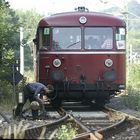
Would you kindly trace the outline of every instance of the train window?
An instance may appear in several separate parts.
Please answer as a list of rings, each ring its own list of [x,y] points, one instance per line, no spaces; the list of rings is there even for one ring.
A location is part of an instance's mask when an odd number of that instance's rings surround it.
[[[117,49],[125,49],[125,35],[126,37],[125,32],[125,28],[117,28],[116,33],[116,43]]]
[[[50,45],[50,28],[40,28],[39,33],[39,45],[40,47],[38,48],[48,49]]]
[[[59,27],[60,28],[53,28],[52,32],[53,40],[52,49],[57,50],[72,50],[81,49],[81,29],[76,27],[67,27],[63,28]]]
[[[87,50],[94,49],[112,49],[113,47],[113,31],[111,27],[89,27],[85,28],[85,49],[89,49]]]

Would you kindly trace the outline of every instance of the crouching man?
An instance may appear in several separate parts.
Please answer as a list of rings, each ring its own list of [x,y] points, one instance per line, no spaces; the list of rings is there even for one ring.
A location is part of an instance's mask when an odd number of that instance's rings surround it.
[[[23,107],[27,101],[28,100],[30,101],[31,105],[31,107],[33,119],[37,119],[38,115],[38,108],[41,107],[42,113],[45,115],[46,114],[43,100],[40,97],[44,95],[48,97],[49,94],[53,92],[54,89],[53,88],[51,85],[48,85],[46,86],[41,83],[37,82],[33,82],[35,83],[28,83],[28,84],[24,86],[23,91],[23,103],[18,103],[15,109],[15,117],[21,117],[22,115]]]

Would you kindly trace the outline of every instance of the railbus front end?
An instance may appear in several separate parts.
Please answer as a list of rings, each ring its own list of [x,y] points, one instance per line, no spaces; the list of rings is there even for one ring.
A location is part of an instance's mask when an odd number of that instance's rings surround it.
[[[105,103],[109,101],[110,97],[114,95],[121,90],[126,88],[125,87],[125,38],[126,34],[125,23],[124,21],[111,15],[99,13],[83,11],[78,11],[76,12],[60,13],[43,19],[39,22],[36,37],[37,52],[36,57],[36,80],[44,84],[50,84],[54,86],[54,90],[53,97],[54,103],[58,104],[65,100],[70,101],[84,101],[82,100],[91,101]]]

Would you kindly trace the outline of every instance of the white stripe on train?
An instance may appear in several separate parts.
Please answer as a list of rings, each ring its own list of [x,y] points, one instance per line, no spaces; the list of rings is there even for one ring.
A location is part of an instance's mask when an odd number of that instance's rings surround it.
[[[126,54],[126,52],[125,51],[121,52],[117,51],[107,51],[93,52],[74,52],[68,51],[70,52],[63,51],[65,52],[60,52],[54,51],[56,52],[38,52],[41,54]]]

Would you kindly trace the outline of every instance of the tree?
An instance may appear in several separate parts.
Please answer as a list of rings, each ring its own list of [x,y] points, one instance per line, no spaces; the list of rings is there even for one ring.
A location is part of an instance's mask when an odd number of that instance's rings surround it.
[[[23,26],[23,33],[24,39],[23,37],[24,50],[25,54],[24,52],[25,57],[23,58],[25,58],[24,63],[25,61],[25,70],[33,69],[33,49],[34,45],[32,40],[35,38],[36,31],[38,22],[39,22],[39,19],[44,15],[41,15],[34,10],[26,10],[28,11],[17,10],[16,12],[19,18],[19,21],[22,28]]]
[[[4,79],[10,74],[11,70],[11,64],[13,63],[14,57],[14,51],[19,45],[19,41],[17,39],[19,36],[19,32],[18,30],[19,26],[18,22],[18,18],[16,14],[10,7],[9,3],[4,0],[0,0],[0,33],[0,68],[0,79]]]

